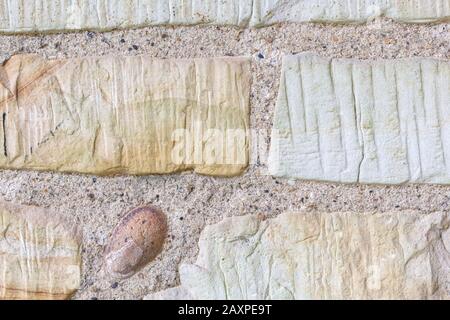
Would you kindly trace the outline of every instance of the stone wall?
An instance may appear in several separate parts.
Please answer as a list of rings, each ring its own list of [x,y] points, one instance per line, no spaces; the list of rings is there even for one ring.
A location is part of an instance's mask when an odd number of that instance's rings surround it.
[[[194,1],[154,1],[0,1],[0,53],[4,61],[0,69],[0,235],[0,299],[450,299],[449,147],[450,139],[450,0],[365,0],[343,1],[320,0]]]

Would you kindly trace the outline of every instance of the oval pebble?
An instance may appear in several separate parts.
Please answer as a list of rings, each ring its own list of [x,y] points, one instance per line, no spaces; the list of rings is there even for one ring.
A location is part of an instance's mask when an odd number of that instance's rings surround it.
[[[144,206],[133,209],[125,215],[113,231],[105,252],[105,261],[106,269],[113,277],[121,279],[130,277],[150,262],[161,252],[167,233],[167,220],[165,214],[157,208],[152,206]]]

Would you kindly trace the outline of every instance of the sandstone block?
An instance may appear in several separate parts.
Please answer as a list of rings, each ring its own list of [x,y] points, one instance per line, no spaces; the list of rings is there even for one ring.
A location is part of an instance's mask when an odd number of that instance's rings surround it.
[[[254,2],[254,9],[252,17],[251,24],[257,26],[261,26],[285,22],[321,22],[344,23],[354,22],[359,23],[365,22],[375,17],[384,16],[401,22],[422,23],[448,20],[450,16],[450,0],[352,0],[348,1],[338,0],[292,0],[288,1],[282,0],[259,0]]]
[[[134,28],[155,25],[231,25],[243,27],[252,26],[264,26],[276,23],[293,22],[364,22],[373,17],[384,16],[400,21],[417,23],[422,22],[447,21],[450,16],[450,0],[350,0],[346,1],[326,0],[203,0],[143,0],[139,1],[117,0],[85,0],[81,1],[63,0],[0,0],[0,32],[9,33],[66,31],[85,30],[103,30]]]
[[[231,25],[243,26],[247,24],[252,12],[252,0],[174,0],[170,1],[164,0],[142,0],[138,1],[120,0],[84,0],[80,1],[64,0],[18,0],[14,1],[0,0],[0,31],[9,33],[22,32],[42,32],[80,30],[103,30],[134,28],[155,25],[185,25],[208,24]]]
[[[207,226],[202,233],[199,242],[199,254],[195,265],[181,265],[180,270],[181,287],[171,289],[147,296],[146,299],[177,299],[181,297],[198,299],[450,299],[450,218],[448,214],[440,213],[420,214],[416,212],[360,213],[348,212],[324,213],[319,212],[303,213],[283,213],[276,218],[264,220],[255,215],[227,218],[218,224]]]
[[[11,58],[0,69],[0,168],[45,170],[97,174],[159,174],[190,170],[203,174],[223,176],[240,174],[248,164],[249,86],[249,60],[245,58],[229,58],[176,60],[159,60],[144,56],[83,58],[60,60],[46,60],[34,55],[18,55]]]
[[[70,297],[79,287],[81,279],[81,246],[79,237],[75,229],[59,221],[47,210],[35,207],[20,206],[0,201],[0,252],[0,299],[65,299]]]
[[[445,60],[436,60],[427,58],[371,61],[323,58],[308,54],[284,57],[281,81],[274,119],[271,148],[269,158],[269,170],[273,175],[293,178],[351,183],[357,182],[364,183],[397,184],[408,182],[450,184],[450,63]]]
[[[131,276],[151,261],[161,252],[167,233],[167,219],[163,212],[157,208],[149,206],[134,208],[126,215],[123,218],[114,230],[106,248],[105,259],[106,269],[113,277],[121,279],[127,278]]]

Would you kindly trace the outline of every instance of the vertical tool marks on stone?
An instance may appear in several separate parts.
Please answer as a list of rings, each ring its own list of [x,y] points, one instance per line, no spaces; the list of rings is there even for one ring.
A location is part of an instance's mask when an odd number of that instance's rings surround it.
[[[269,168],[273,175],[305,179],[344,182],[379,183],[396,184],[405,182],[450,184],[450,78],[449,62],[430,59],[407,59],[363,62],[354,60],[321,58],[308,54],[284,57],[283,72],[275,114]]]
[[[0,0],[0,30],[4,32],[24,32],[91,29],[92,30],[103,30],[129,28],[153,25],[176,24],[216,24],[241,26],[247,24],[252,10],[252,0],[216,0],[212,1],[194,0],[143,0],[139,1],[117,0],[84,0],[80,1],[68,0],[18,0],[14,1]]]
[[[234,175],[242,172],[248,164],[249,62],[246,58],[195,59],[189,60],[158,60],[143,56],[131,57],[109,57],[60,60],[45,60],[35,55],[13,56],[4,66],[11,87],[7,89],[0,86],[0,114],[6,114],[0,130],[0,149],[5,151],[0,154],[0,168],[30,169],[101,174],[123,173],[134,174],[166,173],[192,169],[199,173],[215,175]]]
[[[276,23],[291,22],[362,22],[377,16],[386,16],[395,20],[410,22],[429,22],[449,19],[450,13],[450,0],[351,0],[347,1],[325,0],[173,0],[144,0],[138,1],[116,0],[14,0],[0,0],[0,32],[32,32],[74,30],[103,30],[133,28],[154,25],[191,25],[202,24],[233,25],[242,27],[253,26],[263,26]]]
[[[68,298],[78,289],[81,279],[80,272],[81,264],[80,241],[75,231],[56,219],[52,214],[41,208],[21,206],[0,202],[0,299],[63,299]]]
[[[450,0],[353,0],[347,1],[325,0],[259,0],[254,2],[254,9],[251,22],[254,25],[262,26],[276,23],[289,22],[364,22],[374,17],[385,16],[398,21],[419,23],[445,20],[450,16]]]

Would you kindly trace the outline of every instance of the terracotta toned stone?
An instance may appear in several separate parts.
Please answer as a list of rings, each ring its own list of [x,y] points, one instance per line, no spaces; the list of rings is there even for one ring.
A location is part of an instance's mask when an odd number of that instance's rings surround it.
[[[106,248],[105,259],[106,270],[115,278],[126,278],[131,276],[150,262],[161,252],[167,233],[167,222],[166,217],[162,211],[152,206],[145,206],[131,210],[120,222],[116,227],[113,232]]]
[[[418,58],[379,60],[338,59],[322,57],[307,52],[283,58],[283,69],[274,118],[268,169],[272,175],[291,178],[349,183],[389,184],[418,183],[450,184],[450,164],[448,160],[450,152],[450,62],[444,59]]]

